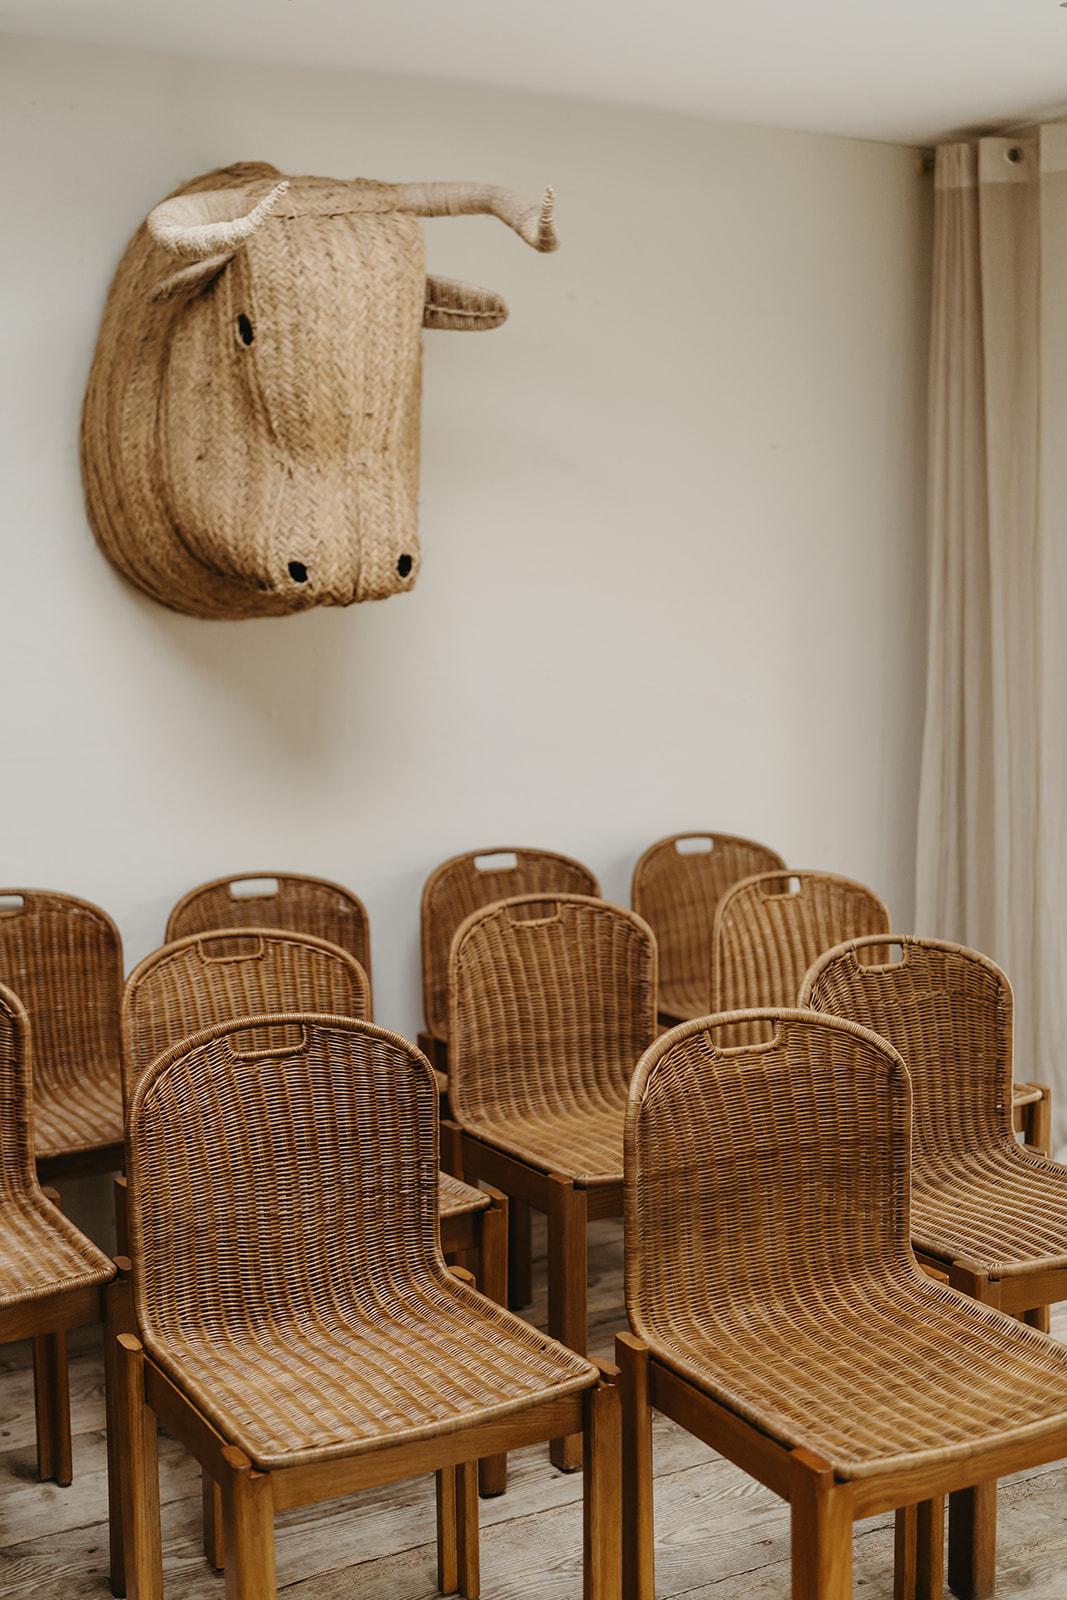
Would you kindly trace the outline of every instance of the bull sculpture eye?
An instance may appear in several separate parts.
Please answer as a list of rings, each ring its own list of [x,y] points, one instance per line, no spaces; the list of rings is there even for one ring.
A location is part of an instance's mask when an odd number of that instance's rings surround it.
[[[247,315],[242,312],[237,316],[237,326],[239,335],[245,346],[250,346],[254,339],[254,331],[251,321]]]
[[[399,558],[397,564],[397,572],[401,578],[405,578],[410,574],[412,567],[412,558],[410,554],[404,553]]]
[[[307,569],[305,564],[295,560],[288,563],[288,573],[295,583],[303,583],[307,581],[308,574]]]

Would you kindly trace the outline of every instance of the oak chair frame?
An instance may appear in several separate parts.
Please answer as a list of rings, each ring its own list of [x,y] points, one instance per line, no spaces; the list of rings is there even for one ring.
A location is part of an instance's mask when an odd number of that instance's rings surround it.
[[[583,1445],[583,1600],[616,1600],[621,1586],[620,1470],[621,1428],[616,1369],[598,1362],[586,1386],[466,1426],[446,1424],[440,1433],[340,1455],[261,1470],[205,1416],[189,1393],[157,1364],[137,1335],[128,1261],[112,1298],[111,1337],[116,1379],[112,1502],[112,1593],[136,1600],[164,1600],[156,1424],[163,1423],[198,1461],[204,1473],[204,1508],[221,1502],[227,1600],[272,1600],[276,1593],[273,1520],[277,1512],[351,1494],[362,1489],[434,1472],[436,1478],[438,1590],[477,1600],[480,1590],[476,1462],[577,1431]],[[338,1018],[295,1013],[240,1019],[204,1031],[161,1057],[152,1071],[162,1071],[188,1047],[267,1024],[322,1024],[365,1030],[412,1054],[411,1046],[380,1029]],[[453,1277],[472,1283],[471,1275],[452,1267]]]

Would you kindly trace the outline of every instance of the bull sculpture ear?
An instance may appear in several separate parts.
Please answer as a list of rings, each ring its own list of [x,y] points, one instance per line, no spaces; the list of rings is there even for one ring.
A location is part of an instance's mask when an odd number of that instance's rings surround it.
[[[211,256],[183,267],[158,282],[151,291],[149,297],[152,302],[182,299],[190,299],[207,288],[220,274],[227,264],[232,260],[235,252],[230,251]]]
[[[495,292],[454,280],[430,275],[426,280],[426,295],[422,325],[429,329],[460,331],[483,331],[498,327],[507,319],[508,309],[502,298]]]

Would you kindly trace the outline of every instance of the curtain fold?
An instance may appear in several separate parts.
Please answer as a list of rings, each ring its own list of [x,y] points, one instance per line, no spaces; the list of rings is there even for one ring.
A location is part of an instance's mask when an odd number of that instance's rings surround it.
[[[1064,546],[1067,511],[1067,125],[1055,124],[1020,139],[991,138],[944,146],[937,153],[930,381],[928,678],[919,812],[917,927],[984,950],[1006,968],[1016,994],[1016,1076],[1054,1084],[1058,1144],[1067,1139],[1067,884],[1064,871],[1063,814],[1067,793],[1067,659]]]

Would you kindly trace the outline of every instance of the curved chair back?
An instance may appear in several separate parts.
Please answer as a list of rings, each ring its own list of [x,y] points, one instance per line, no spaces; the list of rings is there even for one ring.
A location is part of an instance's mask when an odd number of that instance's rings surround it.
[[[722,897],[716,916],[713,935],[711,987],[712,1009],[717,1012],[757,1007],[796,1007],[802,981],[811,963],[825,950],[851,937],[890,931],[888,909],[872,890],[850,879],[823,872],[791,871],[783,874],[762,874],[738,883]],[[740,1031],[734,1043],[752,1042],[754,1022]]]
[[[692,1343],[686,1329],[721,1330],[725,1345],[758,1340],[761,1325],[775,1321],[780,1301],[839,1296],[895,1267],[913,1271],[909,1237],[909,1081],[902,1061],[890,1044],[854,1024],[806,1011],[764,1008],[752,1013],[731,1013],[684,1024],[659,1038],[641,1060],[631,1084],[625,1134],[626,1298],[631,1324],[640,1336],[686,1348]],[[763,1042],[735,1047],[721,1041],[737,1037],[739,1022],[764,1034]]]
[[[448,859],[432,872],[424,885],[421,903],[421,954],[424,1009],[427,1031],[436,1039],[447,1039],[449,1008],[448,987],[449,957],[452,940],[461,923],[476,910],[503,899],[534,893],[600,895],[600,887],[594,874],[580,862],[555,852],[523,848],[495,847],[489,850],[473,851]]]
[[[363,1019],[370,1017],[370,982],[358,962],[348,952],[324,940],[276,929],[241,928],[194,935],[164,946],[146,957],[129,976],[122,1002],[123,1091],[128,1106],[137,1081],[157,1057],[191,1035],[234,1018],[275,1012],[312,1011]]]
[[[914,1150],[916,1167],[937,1156],[958,1156],[962,1150],[978,1149],[1011,1137],[1013,996],[1007,976],[985,956],[951,942],[905,936],[855,939],[823,954],[807,974],[801,993],[801,1005],[863,1024],[891,1042],[900,1053],[911,1075],[915,1107]]]
[[[775,851],[758,842],[728,834],[712,833],[681,833],[661,839],[644,851],[634,868],[631,897],[633,908],[650,924],[658,940],[660,1012],[679,1018],[706,1014],[710,1007],[710,971],[713,923],[718,902],[728,889],[745,877],[785,868],[785,862]]]
[[[460,1120],[499,1122],[502,1118],[546,1115],[622,1102],[636,1062],[656,1034],[656,948],[651,929],[634,913],[591,897],[522,895],[489,906],[467,918],[454,937],[450,962],[450,1098]]]
[[[120,1045],[119,1016],[124,971],[120,932],[108,914],[92,903],[64,893],[22,888],[1,888],[0,893],[0,981],[18,995],[32,1026],[35,1115],[38,1131],[38,1149],[89,1147],[121,1136],[121,1130],[91,1126],[83,1119],[93,1111],[84,1095],[75,1092],[88,1081],[106,1086],[100,1112],[109,1092],[113,1097],[117,1116]]]
[[[358,1304],[372,1317],[400,1297],[431,1291],[444,1277],[437,1223],[437,1086],[427,1062],[412,1045],[370,1023],[337,1016],[281,1013],[229,1021],[195,1035],[160,1057],[138,1082],[129,1113],[127,1136],[131,1245],[141,1269],[135,1276],[138,1322],[156,1353],[194,1336],[218,1346],[218,1386],[240,1378],[226,1367],[233,1346],[265,1329],[291,1329],[306,1315],[334,1326],[341,1309]]]
[[[240,927],[273,927],[310,935],[329,942],[351,953],[370,979],[371,971],[370,921],[364,904],[354,892],[330,880],[299,874],[246,873],[209,881],[189,891],[176,903],[168,918],[165,937],[168,943],[195,933]],[[241,885],[254,886],[255,892],[242,891]]]

